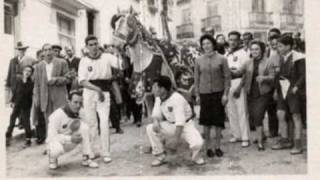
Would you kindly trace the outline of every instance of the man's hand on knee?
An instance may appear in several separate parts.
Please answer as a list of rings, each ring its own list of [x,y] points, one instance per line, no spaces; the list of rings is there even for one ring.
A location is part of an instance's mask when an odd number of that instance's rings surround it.
[[[71,142],[77,144],[79,144],[82,140],[81,134],[77,133],[73,133],[71,136]]]

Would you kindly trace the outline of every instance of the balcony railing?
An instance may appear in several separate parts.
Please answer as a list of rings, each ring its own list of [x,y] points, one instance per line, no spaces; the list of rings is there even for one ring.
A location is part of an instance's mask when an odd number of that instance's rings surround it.
[[[193,24],[191,23],[187,23],[189,24],[183,24],[176,27],[177,29],[177,39],[189,38],[193,38],[194,36],[193,28]]]
[[[304,21],[303,16],[302,14],[292,13],[282,13],[280,14],[281,18],[280,24],[281,28],[285,28],[292,27],[302,28],[304,23],[303,23]]]
[[[191,0],[177,0],[177,5],[181,5],[182,4],[191,2]]]
[[[215,32],[220,31],[221,31],[221,17],[220,15],[217,15],[213,16],[207,17],[201,20],[202,22],[202,31],[205,31],[205,29],[212,28],[213,28]]]
[[[260,27],[271,26],[273,25],[272,16],[272,12],[250,12],[249,15],[249,24],[250,22],[249,26],[252,27]]]

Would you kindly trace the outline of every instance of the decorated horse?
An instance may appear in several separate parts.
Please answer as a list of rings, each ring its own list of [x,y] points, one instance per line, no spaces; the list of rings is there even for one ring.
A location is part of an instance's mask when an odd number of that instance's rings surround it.
[[[154,38],[150,32],[143,26],[137,18],[138,15],[136,14],[131,7],[129,13],[119,13],[113,16],[111,20],[111,26],[114,30],[113,37],[113,44],[120,47],[128,44],[130,60],[133,65],[133,73],[130,86],[129,84],[130,93],[136,98],[137,103],[145,103],[147,110],[149,116],[153,107],[152,84],[154,79],[162,75],[168,76],[172,81],[174,88],[178,88],[175,76],[176,74],[180,74],[179,78],[186,77],[190,78],[193,77],[192,72],[188,67],[182,65],[179,60],[179,53],[176,45],[175,45],[168,40],[161,40]],[[192,81],[186,81],[184,86],[181,88],[186,90],[187,93],[193,84]]]

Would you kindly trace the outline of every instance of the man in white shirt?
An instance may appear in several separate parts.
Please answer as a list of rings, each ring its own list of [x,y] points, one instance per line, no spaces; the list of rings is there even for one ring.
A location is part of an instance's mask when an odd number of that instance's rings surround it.
[[[153,124],[149,124],[146,128],[148,137],[152,147],[152,152],[157,158],[152,162],[152,166],[160,166],[166,162],[164,151],[164,145],[161,139],[161,135],[167,137],[171,137],[173,141],[171,145],[171,149],[177,149],[178,145],[183,139],[188,143],[190,148],[192,151],[192,161],[196,164],[201,165],[205,163],[202,157],[200,157],[200,151],[203,144],[203,140],[199,132],[196,128],[192,120],[194,117],[192,110],[189,104],[182,95],[176,92],[172,91],[172,84],[170,78],[165,76],[160,76],[159,79],[154,80],[153,91],[156,97],[155,105],[152,114]]]
[[[48,136],[46,140],[47,144],[47,150],[49,157],[49,168],[54,169],[58,168],[58,157],[67,152],[75,148],[78,144],[82,143],[82,148],[83,158],[82,165],[93,168],[97,168],[98,164],[88,157],[92,152],[90,143],[90,139],[89,128],[87,124],[82,121],[81,116],[79,116],[79,112],[82,105],[82,93],[75,91],[71,92],[68,98],[68,104],[58,109],[51,114],[49,118],[48,132]]]
[[[90,128],[90,132],[93,144],[97,140],[98,136],[98,130],[97,111],[100,119],[99,123],[100,131],[100,135],[101,154],[105,163],[108,163],[112,161],[110,153],[109,121],[110,101],[110,92],[112,84],[112,74],[111,67],[120,69],[122,64],[117,57],[110,54],[103,54],[99,49],[98,39],[94,36],[90,35],[85,39],[86,47],[89,51],[87,57],[85,57],[80,61],[78,73],[78,80],[80,85],[84,87],[83,93],[84,103],[84,109],[86,117],[86,121]],[[95,153],[100,150],[94,146],[93,146]]]
[[[226,108],[226,110],[229,120],[232,137],[229,141],[233,143],[234,142],[242,141],[242,147],[246,147],[249,146],[249,131],[250,133],[249,127],[247,111],[246,102],[246,94],[244,90],[240,87],[241,78],[243,74],[241,70],[245,62],[249,60],[249,56],[247,52],[240,46],[240,39],[241,35],[238,31],[233,31],[228,34],[230,50],[226,55],[231,73],[232,77],[230,91]],[[238,90],[239,94],[235,97],[234,95]]]

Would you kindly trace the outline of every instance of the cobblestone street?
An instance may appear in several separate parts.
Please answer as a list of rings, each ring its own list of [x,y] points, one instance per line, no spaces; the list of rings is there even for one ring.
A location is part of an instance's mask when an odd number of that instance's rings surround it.
[[[142,150],[148,143],[145,131],[146,119],[143,127],[138,128],[129,122],[122,124],[124,131],[123,135],[115,134],[111,134],[112,152],[113,163],[107,164],[103,164],[102,160],[98,160],[100,167],[97,169],[89,169],[81,166],[81,158],[80,147],[63,156],[59,160],[60,168],[56,170],[49,170],[47,156],[43,155],[44,145],[40,146],[33,144],[31,148],[23,149],[23,143],[22,139],[17,138],[13,141],[12,146],[7,149],[7,173],[8,177],[63,177],[97,176],[101,177],[114,176],[151,176],[184,175],[220,175],[249,174],[303,174],[307,173],[307,156],[305,151],[303,155],[291,156],[287,150],[277,151],[272,151],[270,147],[276,139],[268,139],[266,145],[266,151],[260,153],[254,143],[249,148],[241,148],[240,143],[232,144],[226,141],[230,138],[228,128],[224,131],[222,149],[226,153],[223,158],[215,158],[207,160],[207,164],[202,166],[196,166],[191,163],[190,158],[190,151],[186,151],[188,145],[184,144],[178,149],[178,156],[168,155],[169,163],[159,167],[151,167],[151,163],[154,157],[150,154],[144,154]]]

